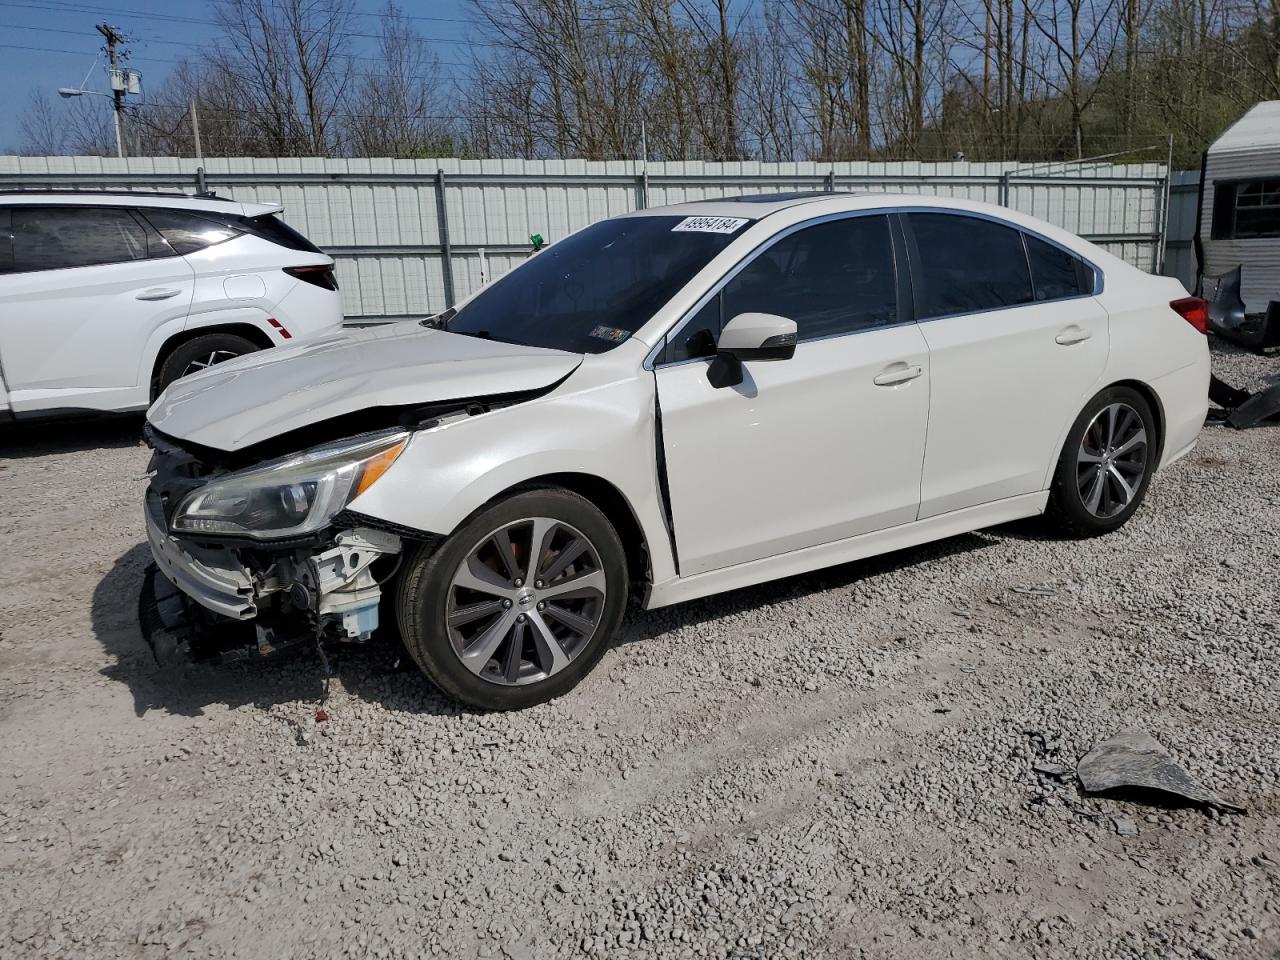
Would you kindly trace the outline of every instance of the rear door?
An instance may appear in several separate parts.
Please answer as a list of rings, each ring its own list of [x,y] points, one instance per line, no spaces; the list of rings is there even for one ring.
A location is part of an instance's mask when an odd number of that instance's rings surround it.
[[[1043,490],[1065,430],[1096,390],[1108,353],[1108,316],[1093,295],[1095,271],[1074,254],[1043,239],[989,219],[952,213],[921,212],[904,215],[911,244],[913,285],[920,328],[930,352],[931,394],[928,437],[921,490],[921,518]]]
[[[147,341],[165,324],[185,321],[194,290],[194,272],[183,258],[153,242],[158,238],[125,206],[18,205],[8,207],[11,256],[0,267],[0,353],[14,411],[62,406],[110,409],[146,403],[150,371],[143,368]]]

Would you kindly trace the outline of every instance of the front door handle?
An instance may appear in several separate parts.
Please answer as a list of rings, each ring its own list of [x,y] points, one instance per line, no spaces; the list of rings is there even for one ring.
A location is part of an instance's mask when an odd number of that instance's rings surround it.
[[[1067,346],[1077,344],[1087,340],[1092,336],[1091,332],[1077,325],[1072,324],[1061,331],[1055,338],[1056,344]]]
[[[872,380],[877,386],[896,386],[910,381],[922,375],[924,369],[920,366],[909,365],[903,362],[897,362],[888,366]]]
[[[142,291],[136,295],[136,299],[146,301],[157,301],[171,298],[178,295],[181,291],[173,288],[152,288]]]

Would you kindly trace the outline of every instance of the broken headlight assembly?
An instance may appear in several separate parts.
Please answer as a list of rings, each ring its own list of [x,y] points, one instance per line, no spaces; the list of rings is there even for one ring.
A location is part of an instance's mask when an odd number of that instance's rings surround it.
[[[409,434],[401,429],[321,445],[298,453],[223,476],[190,493],[179,505],[172,517],[171,529],[178,534],[249,537],[268,541],[306,536],[324,528],[334,516],[384,474],[408,444]]]

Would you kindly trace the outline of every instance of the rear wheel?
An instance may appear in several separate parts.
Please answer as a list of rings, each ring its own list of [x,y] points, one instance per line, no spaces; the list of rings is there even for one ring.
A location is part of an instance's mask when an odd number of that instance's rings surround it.
[[[548,489],[521,493],[482,510],[440,546],[423,549],[406,567],[396,609],[405,645],[424,672],[446,693],[473,706],[499,710],[522,708],[560,696],[573,688],[600,659],[618,629],[626,603],[627,577],[624,549],[613,526],[592,503],[566,490]]]
[[[1110,387],[1094,397],[1075,421],[1059,459],[1052,486],[1048,514],[1071,535],[1092,536],[1108,532],[1122,526],[1137,509],[1145,495],[1156,464],[1157,441],[1155,421],[1147,400],[1137,391],[1127,387]]]
[[[199,372],[224,361],[253,352],[259,349],[257,344],[241,336],[224,333],[212,333],[195,337],[174,349],[161,366],[157,377],[155,392],[157,396],[175,380]]]

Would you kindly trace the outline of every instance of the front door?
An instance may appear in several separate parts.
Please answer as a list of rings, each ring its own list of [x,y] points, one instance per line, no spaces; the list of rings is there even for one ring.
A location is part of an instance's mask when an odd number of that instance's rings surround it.
[[[655,368],[667,477],[680,574],[688,576],[911,522],[916,518],[928,411],[929,353],[919,329],[899,312],[897,262],[886,216],[865,215],[825,221],[784,235],[747,264],[671,340]],[[791,360],[745,362],[743,382],[735,387],[713,388],[707,378],[710,348],[724,321],[745,311],[771,313],[795,319],[800,342]]]
[[[143,370],[143,355],[148,339],[162,324],[187,317],[194,289],[194,271],[182,256],[148,259],[148,237],[144,228],[125,207],[93,207],[14,205],[1,212],[10,220],[11,254],[0,267],[0,354],[14,411],[47,406],[113,407],[126,393],[137,393],[136,402],[145,403],[150,371]]]

